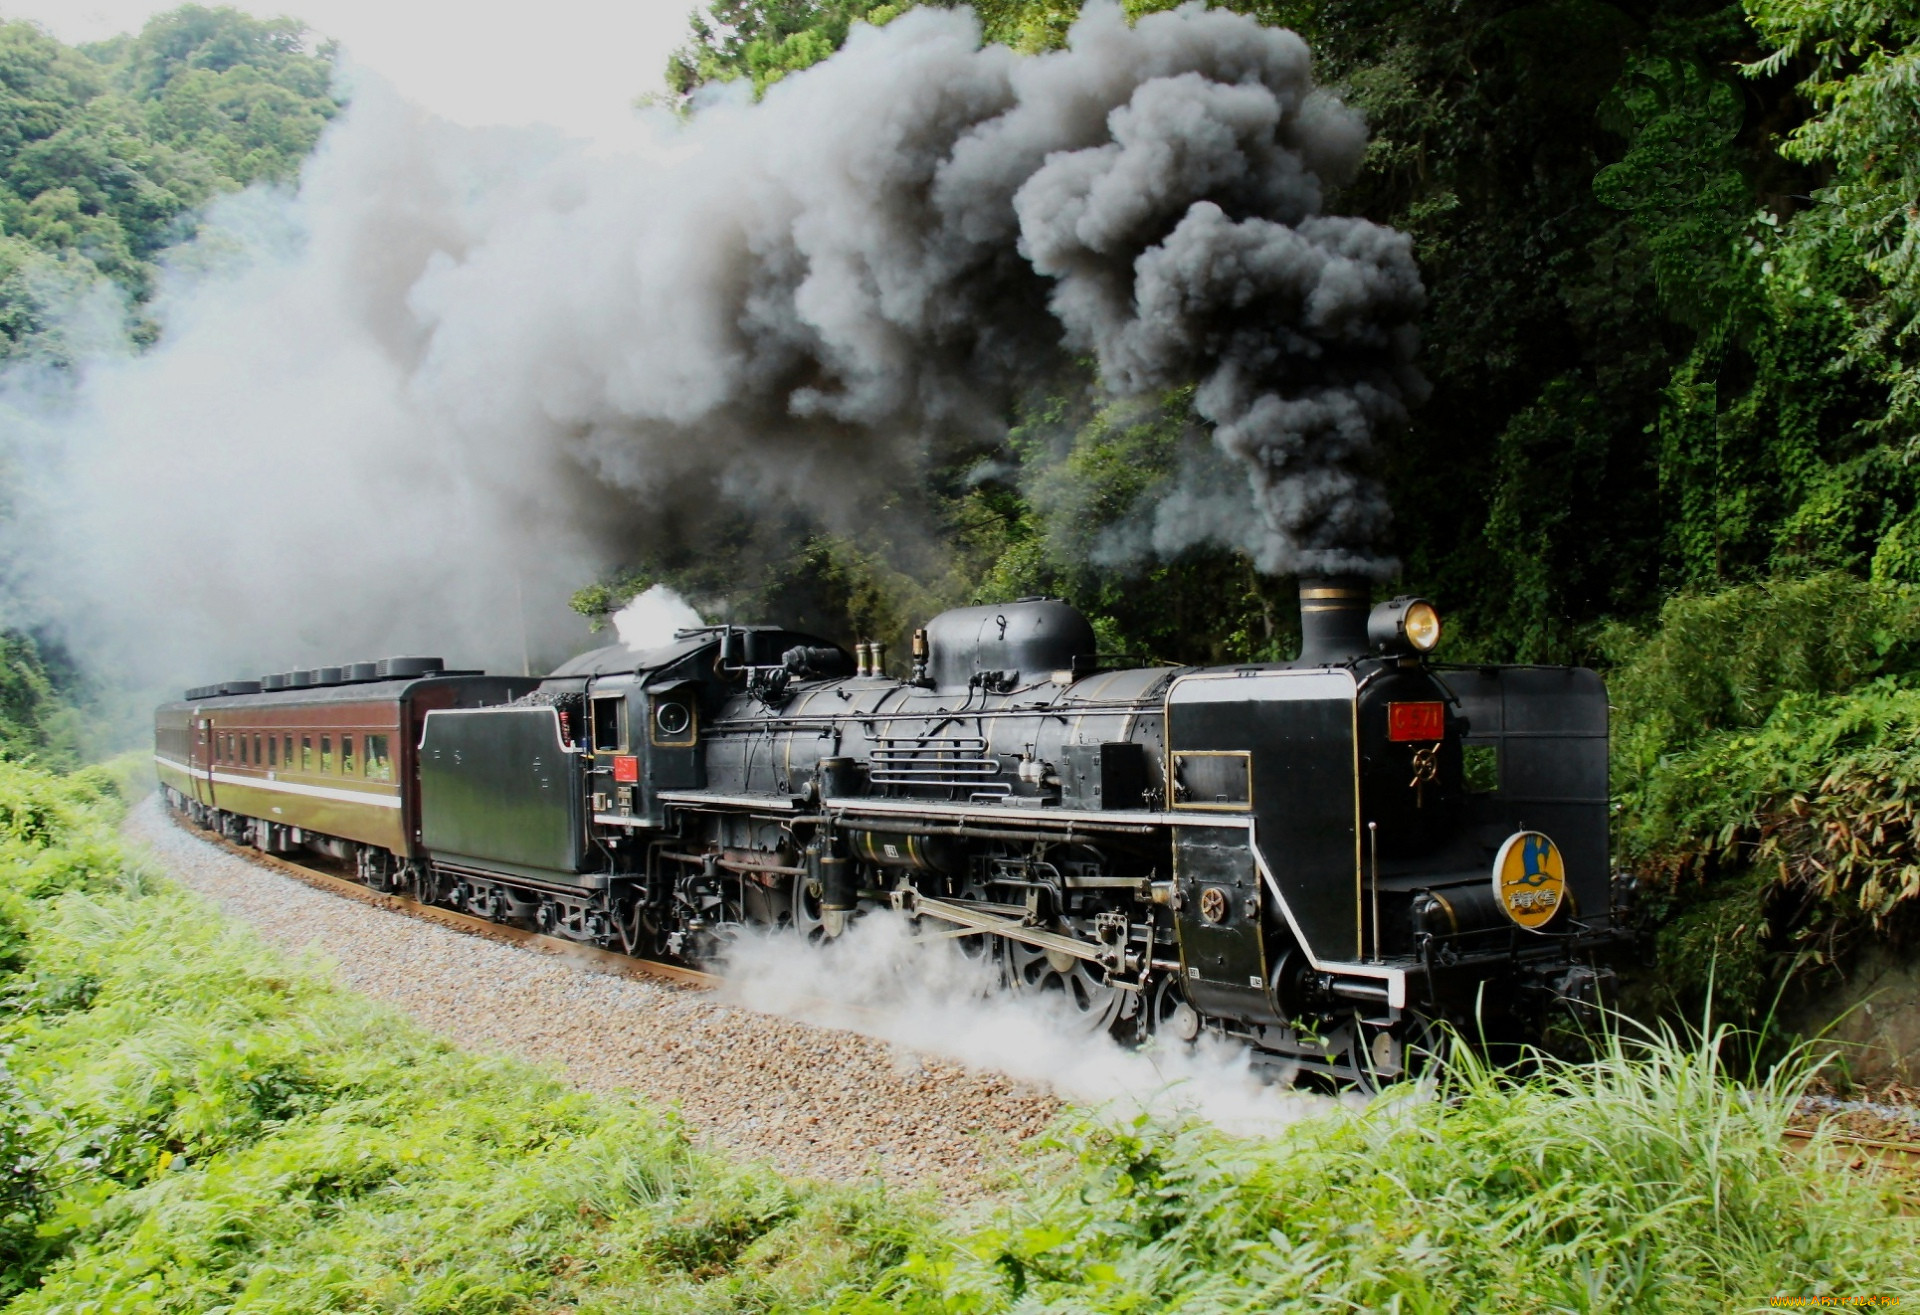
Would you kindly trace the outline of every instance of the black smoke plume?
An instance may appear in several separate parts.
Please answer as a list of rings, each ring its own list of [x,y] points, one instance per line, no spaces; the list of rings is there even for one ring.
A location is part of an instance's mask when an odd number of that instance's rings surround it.
[[[194,249],[178,254],[154,310],[159,346],[98,359],[49,397],[12,379],[14,452],[29,436],[49,475],[33,550],[47,563],[35,589],[65,600],[68,624],[193,680],[427,646],[514,665],[554,622],[527,599],[551,599],[648,541],[696,532],[709,506],[780,503],[844,529],[942,443],[997,439],[1015,394],[1090,356],[1110,393],[1135,396],[1189,383],[1219,445],[1244,471],[1252,515],[1218,516],[1208,498],[1176,493],[1157,508],[1162,545],[1225,538],[1271,571],[1385,570],[1378,548],[1387,507],[1365,470],[1375,437],[1422,387],[1410,364],[1423,294],[1407,237],[1363,220],[1324,214],[1327,189],[1352,175],[1365,143],[1359,117],[1316,88],[1300,38],[1197,3],[1127,25],[1117,5],[1095,0],[1060,51],[1030,57],[982,46],[969,10],[920,9],[855,34],[837,57],[775,86],[758,105],[724,93],[683,126],[654,123],[635,139],[574,144],[536,134],[452,129],[363,84],[290,197],[243,196],[217,210]]]

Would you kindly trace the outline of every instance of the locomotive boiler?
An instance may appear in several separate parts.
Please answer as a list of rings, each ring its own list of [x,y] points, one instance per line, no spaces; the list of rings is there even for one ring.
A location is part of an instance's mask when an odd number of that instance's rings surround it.
[[[263,848],[308,843],[354,857],[365,880],[428,900],[624,952],[696,963],[724,960],[732,938],[749,925],[827,941],[870,912],[888,908],[993,960],[1011,991],[1046,995],[1073,1027],[1177,1044],[1211,1033],[1240,1039],[1282,1076],[1308,1069],[1367,1084],[1407,1072],[1445,1019],[1469,1035],[1524,1035],[1556,1004],[1590,1005],[1608,977],[1603,955],[1616,940],[1608,866],[1607,703],[1599,677],[1581,668],[1436,663],[1440,618],[1428,602],[1404,596],[1372,607],[1364,580],[1324,577],[1300,582],[1303,651],[1293,662],[1109,669],[1086,619],[1062,601],[1035,599],[944,612],[915,635],[909,672],[889,676],[880,645],[840,646],[775,627],[691,628],[652,652],[602,647],[533,682],[435,675],[427,687],[368,683],[363,697],[419,709],[384,718],[414,733],[389,793],[405,833],[291,827],[284,812],[314,797],[221,785],[191,757],[237,720],[288,715],[312,690],[215,691],[162,710],[162,773],[173,803]],[[292,764],[271,786],[317,787]],[[343,776],[316,788],[366,792]]]

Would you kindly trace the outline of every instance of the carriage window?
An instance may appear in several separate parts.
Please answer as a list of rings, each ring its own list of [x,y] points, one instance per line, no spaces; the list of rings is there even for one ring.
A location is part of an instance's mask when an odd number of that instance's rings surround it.
[[[354,750],[354,736],[347,734],[341,737],[341,773],[351,775],[355,773]]]
[[[302,735],[301,740],[301,771],[310,773],[313,769],[313,745],[311,736]]]
[[[267,761],[267,767],[272,768],[277,766],[277,756],[278,737],[269,735],[266,739]]]
[[[252,764],[256,767],[261,766],[263,761],[262,754],[262,737],[256,733],[253,737],[252,754]]]
[[[392,779],[392,767],[388,752],[388,737],[384,735],[374,735],[370,734],[366,736],[365,747],[366,761],[365,776],[369,779],[385,781]]]
[[[625,699],[620,697],[594,698],[592,706],[592,747],[597,752],[616,752],[625,748],[624,723]]]
[[[282,761],[285,769],[292,770],[294,762],[294,743],[293,738],[290,734],[283,737]]]
[[[1244,752],[1175,753],[1175,807],[1206,808],[1242,808],[1250,801],[1250,755]]]
[[[331,735],[322,735],[320,741],[320,772],[325,773],[331,773],[334,769],[332,739]]]

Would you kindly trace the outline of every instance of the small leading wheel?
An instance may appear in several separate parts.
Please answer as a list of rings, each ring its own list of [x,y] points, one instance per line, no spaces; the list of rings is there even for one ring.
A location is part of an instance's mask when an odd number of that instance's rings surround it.
[[[1192,1045],[1202,1032],[1202,1017],[1187,999],[1181,977],[1168,973],[1155,979],[1148,991],[1149,1006],[1143,1031],[1148,1035],[1160,1038],[1167,1044]]]
[[[1408,1014],[1390,1028],[1364,1026],[1356,1017],[1349,1028],[1349,1040],[1345,1056],[1355,1073],[1355,1086],[1370,1094],[1400,1082],[1417,1081],[1433,1075],[1447,1063],[1453,1034],[1440,1021],[1418,1013]]]
[[[1007,977],[1014,993],[1058,1000],[1071,1020],[1074,1030],[1090,1035],[1113,1029],[1126,1014],[1131,993],[1106,983],[1102,971],[1087,960],[1009,940],[1005,948]]]

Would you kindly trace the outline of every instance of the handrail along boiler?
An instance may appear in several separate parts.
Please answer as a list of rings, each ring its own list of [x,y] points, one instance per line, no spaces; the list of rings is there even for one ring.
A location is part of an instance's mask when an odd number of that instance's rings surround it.
[[[1610,976],[1603,955],[1617,940],[1608,871],[1607,700],[1595,672],[1559,666],[1445,666],[1431,660],[1441,623],[1430,603],[1404,596],[1371,608],[1365,581],[1334,576],[1300,582],[1303,653],[1291,663],[1100,669],[1091,625],[1067,604],[1043,598],[944,612],[916,634],[909,676],[885,675],[882,645],[839,646],[774,627],[691,628],[649,653],[613,646],[579,656],[539,682],[438,675],[426,687],[367,685],[384,722],[417,730],[392,793],[406,808],[404,836],[332,824],[291,831],[284,811],[312,797],[255,791],[216,799],[201,784],[221,777],[193,760],[230,723],[297,692],[210,691],[160,710],[162,777],[173,803],[263,848],[295,840],[357,857],[364,879],[429,900],[630,953],[698,962],[719,959],[740,927],[757,924],[824,941],[866,910],[888,906],[997,963],[1012,990],[1050,994],[1074,1025],[1127,1037],[1233,1035],[1283,1075],[1310,1069],[1363,1080],[1396,1077],[1415,1062],[1437,1018],[1498,1035],[1532,1031],[1554,1003],[1592,1004]]]

